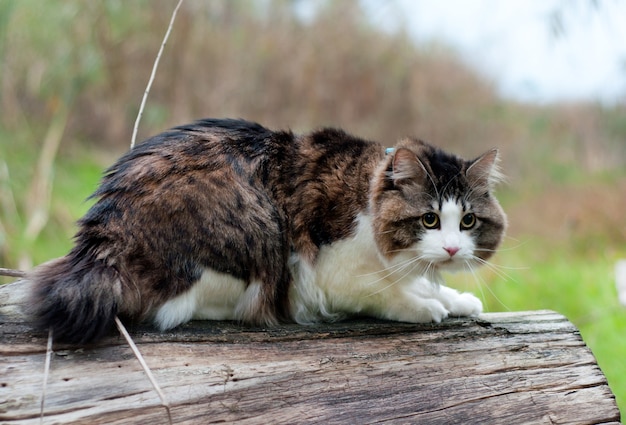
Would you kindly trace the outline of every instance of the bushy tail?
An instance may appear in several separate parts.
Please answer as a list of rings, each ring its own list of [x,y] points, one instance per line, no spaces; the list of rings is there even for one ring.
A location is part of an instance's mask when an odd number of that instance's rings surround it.
[[[45,330],[52,328],[55,341],[71,343],[86,343],[98,339],[112,328],[120,305],[122,286],[118,271],[88,254],[80,258],[72,252],[66,256],[41,265],[28,275],[27,279],[33,283],[29,309],[37,326]]]

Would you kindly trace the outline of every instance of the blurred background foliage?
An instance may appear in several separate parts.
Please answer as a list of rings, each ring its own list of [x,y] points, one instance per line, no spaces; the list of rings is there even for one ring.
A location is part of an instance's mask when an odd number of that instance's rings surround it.
[[[304,16],[298,12],[299,1],[281,0],[252,1],[248,0],[212,1],[187,0],[180,10],[157,73],[139,129],[140,140],[175,125],[204,117],[239,117],[259,122],[272,128],[306,131],[322,126],[339,126],[354,134],[391,145],[399,138],[411,134],[471,158],[494,146],[500,149],[507,181],[498,192],[510,219],[509,237],[492,265],[476,275],[451,276],[453,284],[481,293],[488,311],[550,308],[564,314],[578,326],[604,370],[623,410],[626,406],[626,312],[617,301],[613,280],[614,260],[626,256],[626,112],[624,104],[575,103],[536,105],[500,98],[491,83],[479,75],[443,44],[415,42],[401,25],[394,32],[374,26],[357,0],[319,1],[315,13]],[[0,5],[0,229],[0,267],[26,268],[68,252],[76,221],[92,203],[84,199],[94,190],[102,171],[128,148],[141,97],[176,2],[161,0],[106,0],[95,2],[48,0],[1,0]]]

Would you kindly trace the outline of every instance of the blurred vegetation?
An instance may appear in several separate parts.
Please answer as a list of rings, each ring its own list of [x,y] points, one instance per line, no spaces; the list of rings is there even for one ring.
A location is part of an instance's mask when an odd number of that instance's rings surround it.
[[[200,117],[243,117],[275,128],[307,131],[320,126],[339,126],[352,133],[390,145],[401,136],[414,135],[471,158],[494,146],[500,147],[508,181],[499,194],[510,219],[509,239],[491,267],[476,275],[452,276],[453,283],[481,292],[489,310],[555,309],[574,321],[593,350],[617,395],[622,411],[626,410],[626,312],[617,302],[612,273],[615,260],[626,255],[626,142],[626,106],[590,104],[530,105],[500,98],[491,84],[480,77],[444,45],[415,43],[401,25],[396,32],[378,30],[355,0],[317,2],[314,13],[301,13],[307,2],[283,0],[249,1],[215,1],[185,0],[163,55],[139,130],[140,139]],[[158,0],[80,2],[55,0],[1,0],[0,5],[0,105],[0,267],[25,268],[63,254],[70,248],[75,222],[91,204],[83,201],[96,187],[101,171],[128,148],[140,101],[175,2]]]

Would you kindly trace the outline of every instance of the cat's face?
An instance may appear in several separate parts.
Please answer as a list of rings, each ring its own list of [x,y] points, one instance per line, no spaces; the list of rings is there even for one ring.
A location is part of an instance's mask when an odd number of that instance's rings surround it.
[[[500,206],[490,192],[499,175],[496,167],[497,153],[494,149],[475,160],[469,162],[421,142],[406,139],[398,145],[379,172],[372,196],[373,221],[376,241],[381,254],[397,269],[408,274],[436,272],[442,270],[454,270],[477,265],[490,257],[502,240],[506,226],[506,218]]]

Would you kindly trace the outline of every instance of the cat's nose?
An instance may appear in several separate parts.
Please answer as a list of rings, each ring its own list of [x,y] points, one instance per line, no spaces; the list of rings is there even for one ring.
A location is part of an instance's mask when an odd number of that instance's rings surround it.
[[[456,247],[444,247],[444,249],[447,253],[448,251],[449,256],[452,257],[458,252],[460,248]]]

